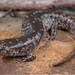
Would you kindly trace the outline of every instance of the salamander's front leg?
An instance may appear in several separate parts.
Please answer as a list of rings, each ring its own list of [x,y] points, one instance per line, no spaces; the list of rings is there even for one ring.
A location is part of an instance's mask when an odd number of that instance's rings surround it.
[[[56,37],[57,31],[57,25],[53,24],[51,28],[48,32],[50,34],[45,35],[46,38],[43,40],[48,40],[45,44],[45,45],[40,47],[40,49],[45,48],[43,47],[48,47],[48,45],[47,44]]]
[[[48,39],[48,41],[44,44],[46,45],[52,40],[56,37],[57,32],[57,28],[56,30],[53,24],[51,31],[51,34],[49,34]]]
[[[25,62],[34,60],[36,57],[34,54],[30,53],[27,55],[29,56],[23,57],[22,56],[20,61]]]

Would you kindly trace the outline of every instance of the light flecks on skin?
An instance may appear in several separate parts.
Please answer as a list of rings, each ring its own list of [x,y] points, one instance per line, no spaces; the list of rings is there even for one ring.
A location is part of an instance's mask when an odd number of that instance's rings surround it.
[[[10,50],[10,54],[16,53],[15,54],[19,52],[15,51],[15,49],[12,50],[14,51]]]
[[[74,20],[70,20],[71,24],[73,21]]]
[[[43,11],[41,10],[33,12],[33,14],[40,13]]]
[[[43,21],[41,19],[41,18],[38,18],[39,22]]]
[[[21,44],[24,42],[20,41]]]
[[[68,19],[65,17],[62,18],[66,21]]]
[[[36,39],[38,40],[38,38],[39,40],[38,35],[36,35],[35,38]]]
[[[13,46],[7,47],[4,49],[9,50],[11,47],[11,49],[16,48],[23,47],[21,46],[27,45],[37,40],[34,38],[30,40],[29,40],[24,43],[20,44],[22,43],[18,43],[18,44]]]
[[[39,33],[38,31],[38,35],[43,36]]]
[[[73,20],[72,20],[68,17],[63,17],[62,15],[54,14],[45,14],[41,17],[45,17],[43,16],[47,17],[51,16],[50,17],[52,16],[55,17],[64,18],[61,20],[67,20],[69,22],[73,22]],[[51,20],[55,21],[54,18]]]
[[[41,29],[42,32],[44,29]]]
[[[50,29],[52,25],[53,21],[48,14],[46,14],[41,17],[44,28],[44,31],[46,31]]]
[[[64,16],[60,15],[61,18],[64,18],[62,17]]]
[[[2,40],[1,42],[3,43],[5,41]]]
[[[37,19],[40,20],[40,18]]]
[[[28,41],[32,39],[31,38],[27,38]]]
[[[32,47],[32,44],[29,45]]]
[[[35,30],[32,31],[35,32]]]
[[[32,23],[35,23],[35,21],[32,21]]]
[[[26,47],[26,51],[28,48],[29,47]]]
[[[19,41],[19,39],[16,39],[16,41]]]
[[[27,16],[29,15],[25,16],[27,18],[30,16]]]
[[[22,49],[25,50],[24,46]]]
[[[4,43],[2,43],[1,46],[2,48],[4,45]]]
[[[33,14],[36,14],[36,12],[33,12]]]
[[[66,21],[70,22],[72,20],[69,19]]]
[[[12,44],[12,42],[9,42],[9,44]]]
[[[70,28],[70,33],[74,34],[75,36],[75,22],[73,23],[71,23]]]
[[[73,20],[69,18],[71,17],[63,17],[62,15],[52,14],[44,14],[43,17],[45,16],[46,17],[52,16],[55,17],[60,17],[57,19],[61,18],[59,21],[58,19],[59,23],[61,19],[63,22],[66,21],[70,23],[74,22],[73,21]],[[62,26],[64,28],[68,29],[68,25],[65,25],[62,23],[63,24],[58,26]],[[54,21],[56,20],[53,20],[54,18],[51,19]],[[62,20],[62,18],[63,18],[63,19]],[[45,23],[45,22],[44,21],[44,23]]]
[[[6,45],[5,50],[9,51],[10,48],[7,46]]]
[[[4,54],[5,53],[8,51],[4,50]]]
[[[32,39],[35,39],[33,36]]]
[[[33,44],[35,47],[37,43],[34,41]]]

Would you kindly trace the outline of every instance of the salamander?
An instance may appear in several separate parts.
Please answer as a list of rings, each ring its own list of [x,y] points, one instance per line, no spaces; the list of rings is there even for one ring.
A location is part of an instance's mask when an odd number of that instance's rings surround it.
[[[33,11],[32,11],[26,14],[23,20],[22,24],[22,28],[21,33],[19,37],[13,38],[8,39],[0,40],[0,55],[5,56],[22,56],[22,59],[20,60],[25,61],[31,61],[35,59],[36,57],[35,55],[31,53],[34,48],[39,45],[40,42],[44,36],[44,33],[48,31],[49,31],[49,37],[47,37],[49,41],[55,38],[55,37],[57,33],[57,29],[64,30],[66,30],[75,36],[75,17],[72,16],[61,12],[62,13],[48,10],[35,10]],[[69,56],[58,63],[53,65],[53,66],[57,66],[65,62],[69,59],[74,55],[75,55],[75,46],[73,51]]]

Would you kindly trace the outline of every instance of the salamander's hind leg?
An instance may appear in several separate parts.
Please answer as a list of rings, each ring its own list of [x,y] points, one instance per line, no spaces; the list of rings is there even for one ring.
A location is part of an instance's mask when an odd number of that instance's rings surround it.
[[[20,59],[21,62],[26,62],[34,60],[36,57],[34,54],[30,53],[25,57],[21,57],[21,61]]]
[[[44,36],[47,37],[43,40],[48,40],[45,44],[45,45],[40,47],[39,49],[41,49],[45,47],[49,47],[48,46],[47,44],[56,37],[57,31],[57,26],[56,26],[53,24],[50,30],[49,30],[47,35]]]

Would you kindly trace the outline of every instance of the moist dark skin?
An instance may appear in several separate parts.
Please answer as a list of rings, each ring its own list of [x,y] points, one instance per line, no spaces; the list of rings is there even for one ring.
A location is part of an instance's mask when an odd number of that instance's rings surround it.
[[[50,40],[54,39],[57,33],[57,29],[64,30],[66,30],[75,36],[75,17],[72,16],[67,14],[53,11],[43,10],[40,10],[36,11],[32,11],[27,14],[24,18],[23,22],[22,23],[22,27],[21,34],[18,38],[14,38],[2,40],[0,40],[0,55],[5,56],[23,56],[22,59],[22,61],[26,61],[24,62],[33,60],[37,57],[35,55],[31,53],[33,49],[37,46],[38,46],[38,45],[43,37],[44,37],[44,33],[48,31],[49,31],[49,33],[47,37],[45,38],[49,40],[45,45],[47,45]],[[73,56],[75,55],[75,46],[74,49],[70,55],[69,56],[58,63],[53,65],[54,67],[66,62]]]

